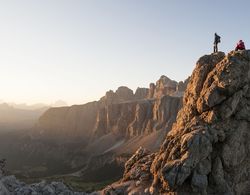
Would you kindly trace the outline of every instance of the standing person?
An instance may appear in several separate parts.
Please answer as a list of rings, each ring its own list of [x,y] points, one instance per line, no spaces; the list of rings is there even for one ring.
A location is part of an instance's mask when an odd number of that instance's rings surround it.
[[[236,49],[235,47],[235,51],[241,50],[245,50],[245,45],[243,41],[241,39],[237,44]]]
[[[217,44],[220,43],[220,38],[222,38],[218,35],[217,34],[216,32],[214,35],[214,53],[218,52],[218,49]]]

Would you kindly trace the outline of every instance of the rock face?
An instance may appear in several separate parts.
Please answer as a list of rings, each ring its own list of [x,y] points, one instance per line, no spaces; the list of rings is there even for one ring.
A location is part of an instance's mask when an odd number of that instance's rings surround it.
[[[160,99],[135,101],[127,103],[113,104],[107,106],[99,110],[97,117],[96,125],[94,131],[95,137],[99,137],[109,133],[113,133],[121,137],[131,138],[135,136],[146,135],[158,130],[162,129],[166,130],[166,131],[170,129],[174,121],[175,121],[178,110],[181,108],[181,98],[174,97],[168,96],[164,96]]]
[[[107,92],[99,101],[89,103],[82,105],[76,105],[68,107],[63,107],[51,108],[41,116],[36,126],[32,136],[38,137],[40,139],[50,140],[58,143],[73,142],[79,141],[87,143],[94,133],[94,137],[111,132],[123,133],[121,135],[139,135],[144,132],[162,128],[158,124],[154,126],[159,117],[162,117],[160,122],[163,123],[164,116],[159,115],[168,115],[171,119],[172,123],[175,118],[176,112],[179,108],[178,98],[167,103],[171,108],[167,109],[163,102],[169,98],[163,96],[176,96],[182,98],[183,92],[185,90],[187,81],[177,83],[165,76],[162,76],[155,84],[150,84],[150,88],[137,88],[135,93],[127,87],[123,86],[119,87],[115,92],[111,90]],[[164,114],[164,110],[158,111],[162,113],[157,113],[157,107],[165,107],[166,113]],[[126,129],[131,122],[133,122],[128,133]],[[168,112],[174,112],[172,117]]]
[[[132,180],[146,181],[150,179],[151,177],[150,172],[150,168],[155,155],[154,153],[152,154],[150,154],[150,152],[144,148],[140,147],[132,157],[127,161],[125,165],[125,169],[123,179],[123,181]]]
[[[35,130],[33,135],[37,135],[40,139],[52,140],[56,142],[67,142],[72,141],[79,140],[87,142],[87,139],[90,135],[95,123],[97,115],[97,112],[100,107],[100,102],[92,102],[82,105],[76,105],[69,107],[63,107],[51,108],[47,111],[40,117],[38,122],[34,130]]]
[[[245,51],[231,52],[226,56],[221,52],[204,56],[199,59],[188,84],[183,101],[183,108],[178,112],[177,121],[166,137],[160,149],[157,153],[151,154],[138,155],[142,149],[127,162],[126,170],[123,180],[132,181],[140,186],[133,185],[133,190],[138,189],[137,193],[153,194],[249,194],[250,190],[250,119],[249,115],[250,111],[250,50]],[[127,192],[131,191],[131,185],[124,183],[123,190]],[[142,183],[141,178],[144,174],[148,176],[146,182]],[[148,166],[141,168],[146,165],[151,165],[149,170]]]
[[[156,83],[155,91],[154,93],[154,97],[160,97],[165,94],[169,94],[169,95],[174,93],[176,91],[177,83],[177,82],[172,80],[165,76],[161,76],[161,77]]]
[[[3,195],[28,195],[32,194],[41,195],[45,194],[50,195],[59,194],[64,195],[62,194],[75,195],[84,195],[88,193],[82,192],[74,192],[61,182],[53,182],[49,183],[45,181],[43,181],[39,183],[30,184],[26,184],[17,180],[15,176],[6,176],[5,173],[6,160],[4,160],[6,159],[0,160],[0,194]],[[96,194],[97,193],[92,193],[92,195]]]
[[[141,99],[146,99],[148,95],[149,91],[149,89],[147,88],[139,88],[139,86],[136,90],[136,91],[134,95],[136,100]]]
[[[90,161],[92,165],[88,165],[88,169],[94,170],[98,167],[101,168],[101,164],[105,167],[107,164],[117,162],[117,159],[122,159],[122,163],[117,163],[121,166],[123,166],[127,159],[141,146],[148,148],[152,151],[156,151],[160,146],[166,134],[171,128],[176,118],[178,110],[181,108],[181,98],[177,97],[163,96],[162,98],[153,100],[143,100],[109,105],[99,110],[95,127],[91,141],[86,149],[92,156]],[[99,166],[91,166],[97,164]],[[85,175],[86,171],[83,172]]]

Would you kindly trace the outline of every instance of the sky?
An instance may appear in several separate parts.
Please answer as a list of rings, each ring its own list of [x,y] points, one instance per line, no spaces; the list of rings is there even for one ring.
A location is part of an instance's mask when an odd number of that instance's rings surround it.
[[[194,0],[92,0],[0,0],[0,101],[34,104],[35,103],[51,103],[61,98],[69,104],[81,104],[98,99],[111,89],[115,91],[120,86],[127,86],[134,90],[138,87],[148,87],[150,82],[156,82],[163,74],[174,80],[179,81],[186,79],[192,72],[199,57],[212,52],[214,35],[216,31],[221,37],[221,42],[218,46],[220,51],[227,53],[235,48],[236,44],[240,38],[245,42],[246,47],[250,46],[249,10],[250,0],[212,0],[206,1]]]

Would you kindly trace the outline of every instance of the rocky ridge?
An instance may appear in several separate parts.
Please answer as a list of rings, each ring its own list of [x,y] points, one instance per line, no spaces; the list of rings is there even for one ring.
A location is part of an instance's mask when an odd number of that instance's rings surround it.
[[[45,180],[40,181],[42,182],[37,183],[27,184],[18,180],[14,175],[6,175],[6,160],[4,160],[6,159],[0,160],[0,195],[56,195],[96,195],[100,194],[97,192],[93,192],[89,193],[85,192],[78,192],[73,190],[62,182],[52,181],[54,182],[48,182]]]
[[[233,51],[226,55],[221,52],[201,57],[198,61],[188,84],[183,100],[183,108],[178,112],[177,120],[172,129],[167,135],[159,151],[151,154],[141,147],[126,164],[124,176],[121,181],[113,184],[112,188],[108,187],[103,190],[103,192],[117,194],[121,192],[127,194],[249,194],[250,190],[250,123],[250,50],[244,51]]]
[[[120,121],[123,119],[118,119],[116,115],[117,110],[122,107],[128,111],[127,115],[131,114],[135,116],[136,111],[140,112],[144,109],[148,109],[143,107],[152,107],[155,101],[160,99],[164,96],[178,97],[181,98],[185,89],[187,84],[187,80],[184,82],[177,82],[172,80],[165,76],[162,76],[155,84],[151,83],[149,88],[137,88],[135,92],[127,87],[123,86],[119,87],[115,92],[111,90],[106,92],[106,94],[98,101],[92,102],[82,105],[75,105],[68,107],[63,107],[51,108],[42,115],[35,127],[32,136],[41,139],[52,140],[59,143],[64,142],[74,142],[78,140],[86,142],[93,136],[93,132],[98,134],[100,126],[104,132],[109,132],[109,127],[103,129],[103,125],[99,124],[100,120],[106,120],[105,123],[109,123],[113,120]],[[132,119],[124,122],[127,124],[137,119]],[[108,114],[110,116],[102,116]],[[122,133],[126,134],[126,130]],[[137,111],[135,108],[137,105]],[[128,110],[132,108],[132,111]],[[139,134],[135,132],[134,134]]]
[[[64,184],[65,183],[59,182],[53,182],[49,183],[45,181],[41,181],[40,183],[36,183],[28,185],[23,182],[21,182],[14,177],[16,176],[2,176],[4,177],[0,177],[0,194],[3,195],[45,195],[43,194],[52,195],[56,195],[54,194],[62,195],[66,195],[64,194],[71,195],[84,195],[88,193],[82,192],[75,192]]]

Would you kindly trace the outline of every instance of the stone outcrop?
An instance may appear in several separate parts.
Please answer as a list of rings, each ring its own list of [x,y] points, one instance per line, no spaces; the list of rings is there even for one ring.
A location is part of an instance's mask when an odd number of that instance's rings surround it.
[[[58,181],[54,181],[50,182],[43,180],[38,183],[36,183],[28,184],[19,180],[13,175],[7,175],[3,173],[6,173],[5,167],[6,165],[6,160],[1,158],[0,163],[0,195],[56,195],[87,195],[100,195],[100,193],[96,192],[87,193],[87,192],[74,191],[71,187],[66,185],[62,182]]]
[[[140,147],[135,153],[125,164],[125,169],[123,177],[123,181],[133,180],[146,181],[150,179],[151,178],[150,169],[152,163],[154,158],[155,154],[150,154],[150,153],[147,149]]]
[[[64,195],[62,194],[73,195],[87,195],[87,193],[83,192],[75,192],[73,191],[63,183],[61,182],[51,182],[51,183],[44,181],[39,182],[41,183],[27,184],[23,183],[25,182],[21,182],[14,177],[16,176],[4,176],[0,177],[0,194],[3,195],[45,195],[43,194],[49,195],[53,195],[57,194]],[[92,195],[94,195],[97,193],[92,193]]]
[[[183,101],[183,107],[178,114],[177,121],[166,137],[159,151],[153,154],[142,153],[145,155],[135,154],[127,163],[126,171],[123,179],[127,181],[119,183],[119,189],[128,192],[138,189],[136,194],[243,194],[249,194],[250,190],[250,121],[249,117],[250,109],[250,50],[245,51],[231,52],[226,56],[221,52],[204,56],[199,59],[188,84]],[[146,174],[148,179],[144,182],[141,181],[141,176]],[[142,168],[147,164],[151,164],[150,171],[148,167]],[[152,161],[151,155],[154,156]]]
[[[188,83],[190,79],[190,77],[189,77],[184,81],[182,81],[178,82],[176,90],[178,92],[184,92],[186,90]]]

